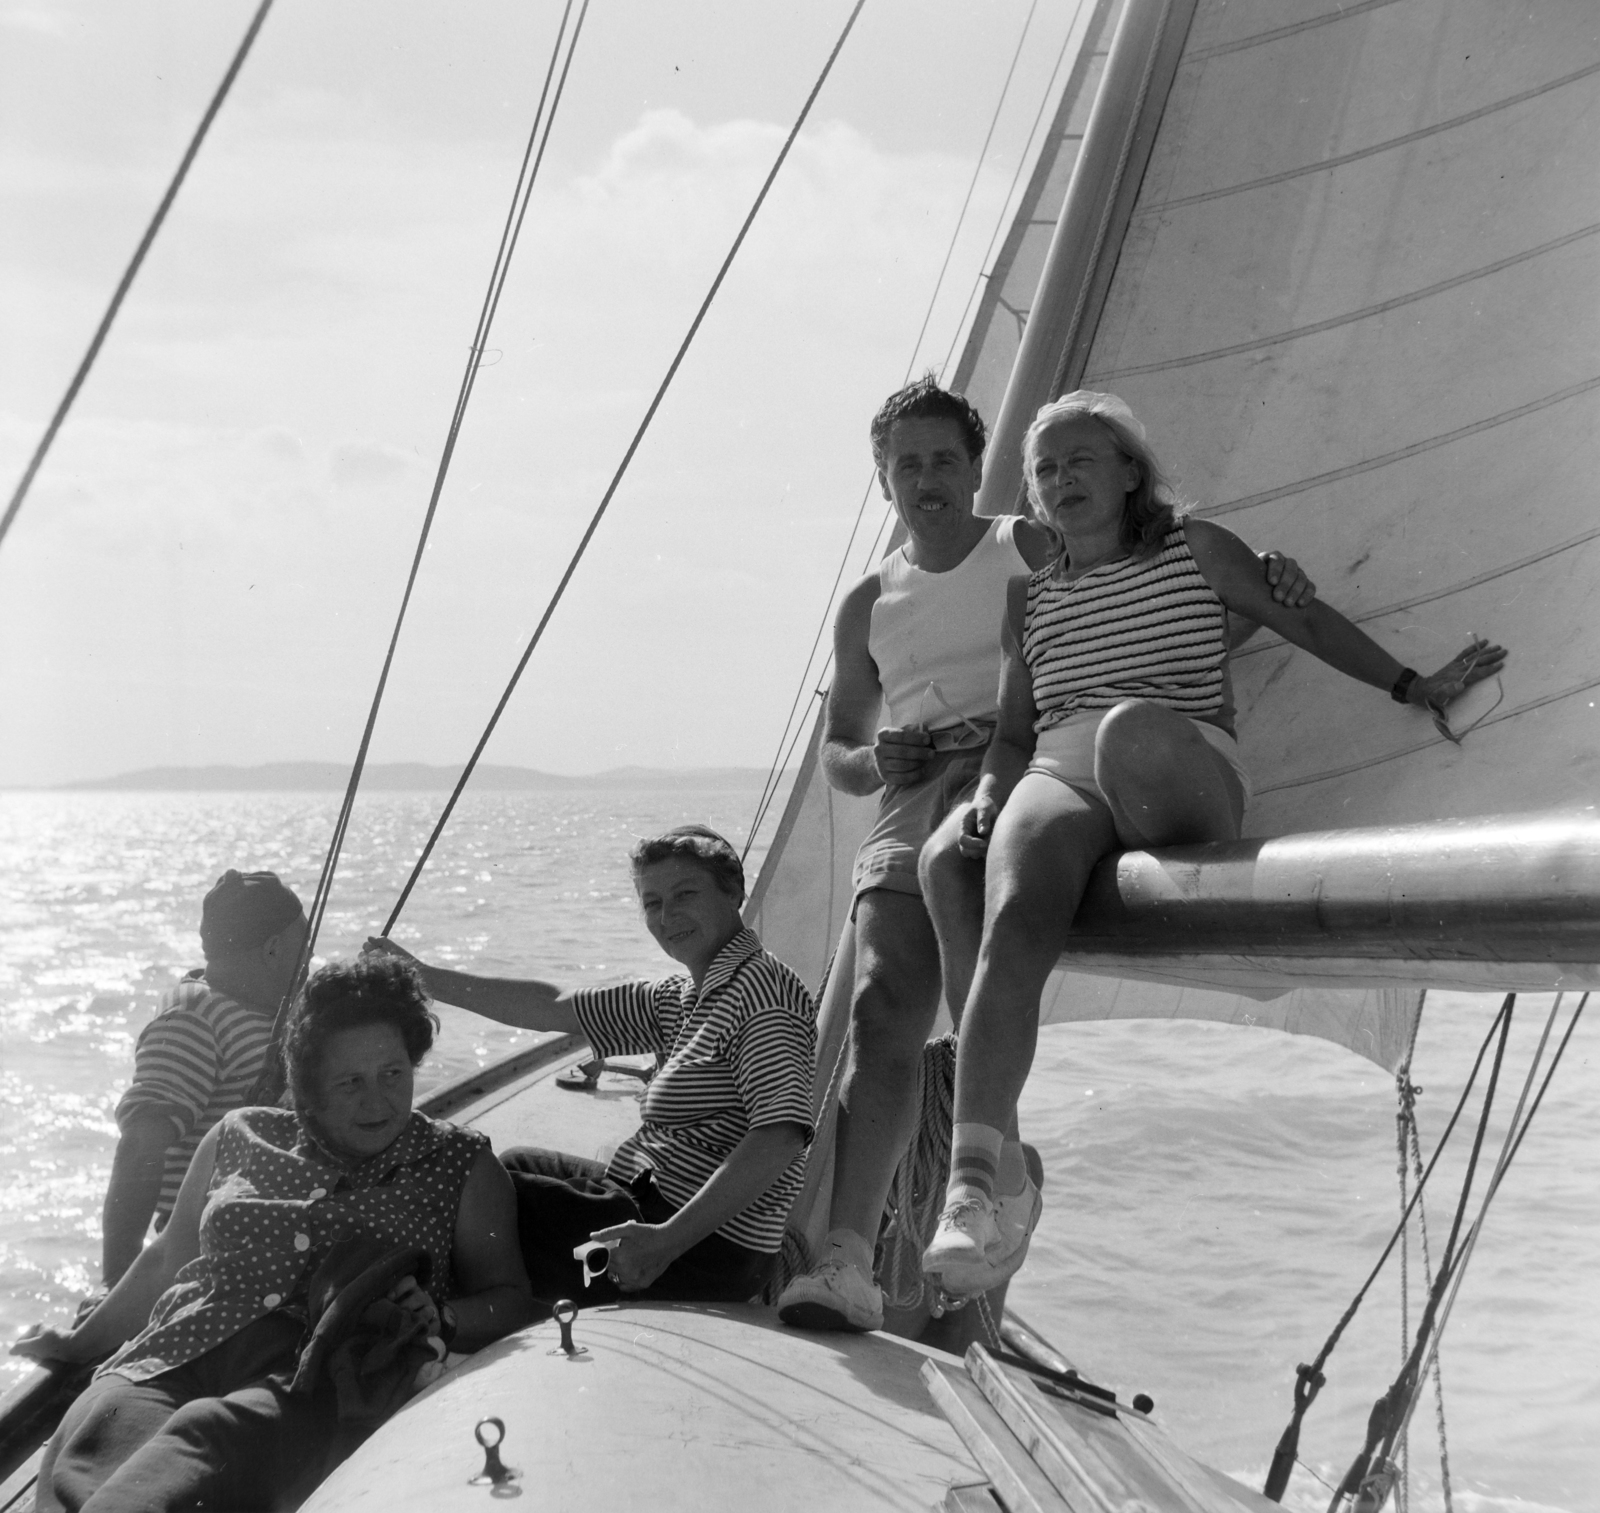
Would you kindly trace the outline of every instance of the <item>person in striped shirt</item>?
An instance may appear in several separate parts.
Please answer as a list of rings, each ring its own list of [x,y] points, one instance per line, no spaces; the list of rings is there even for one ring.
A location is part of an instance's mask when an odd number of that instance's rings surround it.
[[[297,969],[308,926],[299,899],[273,872],[229,870],[211,887],[202,904],[200,930],[205,966],[189,973],[168,994],[137,1040],[133,1080],[115,1108],[119,1137],[103,1212],[102,1272],[105,1285],[113,1286],[140,1252],[153,1216],[158,1233],[166,1224],[196,1147],[224,1114],[247,1103],[265,1061],[276,1013]]]
[[[974,514],[986,441],[985,423],[964,397],[941,389],[930,374],[889,396],[871,422],[870,437],[880,490],[893,507],[905,539],[843,598],[834,631],[835,673],[828,694],[821,760],[829,785],[851,795],[882,794],[875,824],[858,851],[852,875],[855,970],[850,1003],[850,1059],[843,1081],[827,1235],[815,1268],[790,1282],[779,1301],[780,1318],[796,1327],[864,1331],[884,1326],[884,1298],[874,1275],[874,1251],[895,1171],[917,1126],[918,1064],[944,994],[957,1018],[966,997],[982,910],[982,871],[967,869],[965,903],[976,919],[971,940],[941,954],[919,875],[919,857],[930,838],[971,800],[996,718],[1001,659],[1000,630],[1008,581],[1047,565],[1054,555],[1049,533],[1036,521],[1009,514],[990,520]],[[1316,592],[1294,561],[1274,552],[1264,555],[1257,569],[1275,599],[1304,603]],[[1024,1172],[1023,1145],[1012,1129],[1003,1154],[1008,1176]],[[958,1332],[934,1341],[946,1348],[965,1348]],[[1255,627],[1238,625],[1232,639],[1242,641]]]
[[[704,826],[688,824],[636,845],[629,859],[646,926],[663,951],[687,970],[664,979],[569,991],[538,980],[490,978],[428,965],[384,938],[371,938],[366,947],[415,961],[433,998],[520,1028],[582,1035],[599,1057],[653,1052],[662,1062],[644,1097],[641,1128],[604,1164],[566,1153],[522,1148],[501,1155],[518,1189],[520,1235],[534,1295],[549,1303],[568,1296],[609,1302],[623,1295],[703,1301],[746,1301],[764,1287],[781,1249],[788,1210],[799,1192],[811,1130],[815,1048],[815,1006],[797,975],[765,950],[740,918],[746,888],[740,859],[727,840]],[[604,1270],[587,1278],[573,1250],[593,1239],[608,1250]]]
[[[1186,517],[1130,408],[1117,396],[1080,390],[1042,408],[1024,439],[1025,472],[1034,520],[1053,540],[1051,562],[1008,586],[998,724],[975,793],[930,841],[922,856],[922,879],[943,951],[976,955],[958,1042],[951,1169],[944,1212],[923,1257],[924,1271],[954,1296],[987,1291],[1022,1265],[1040,1197],[1025,1171],[1009,1182],[1003,1145],[1035,1050],[1040,994],[1065,942],[1093,865],[1112,849],[1233,840],[1240,835],[1250,782],[1239,758],[1225,676],[1230,614],[1262,624],[1339,671],[1437,715],[1468,686],[1500,671],[1505,651],[1477,640],[1439,672],[1425,677],[1403,666],[1342,615],[1319,600],[1297,608],[1277,602],[1262,580],[1259,561],[1238,537],[1213,521]],[[972,905],[972,881],[982,861],[982,913]]]

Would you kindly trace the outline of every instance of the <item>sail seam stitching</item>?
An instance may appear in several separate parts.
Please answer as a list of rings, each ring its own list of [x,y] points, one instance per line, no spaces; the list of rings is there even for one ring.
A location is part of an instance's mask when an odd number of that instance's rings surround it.
[[[1446,743],[1443,737],[1435,736],[1409,747],[1342,767],[1323,771],[1273,784],[1260,785],[1253,790],[1258,795],[1301,787],[1350,775],[1416,754],[1431,747]],[[1600,687],[1600,676],[1580,684],[1545,695],[1484,721],[1478,728],[1483,729],[1513,719],[1549,704],[1577,696]]]
[[[1248,49],[1316,29],[1399,3],[1401,0],[1364,0],[1364,3],[1344,6],[1335,11],[1232,41],[1197,50],[1186,59],[1186,63],[1197,62]]]
[[[1573,538],[1485,572],[1463,581],[1440,589],[1355,615],[1346,616],[1354,623],[1363,624],[1465,592],[1580,547],[1600,536],[1600,526]],[[1258,643],[1253,642],[1233,654],[1232,661],[1289,645],[1282,637],[1271,635]]]
[[[1106,370],[1086,377],[1085,382],[1101,383],[1120,378],[1181,368],[1290,342],[1363,320],[1462,286],[1553,251],[1600,232],[1600,223],[1588,225],[1548,242],[1524,250],[1497,261],[1416,290],[1318,322],[1227,346],[1159,361]]]
[[[1194,512],[1199,518],[1212,518],[1237,512],[1387,466],[1510,422],[1600,387],[1600,376],[1567,387],[1518,407],[1453,430],[1342,468],[1311,476],[1287,485],[1216,505],[1203,507]]]
[[[1230,186],[1175,198],[1138,208],[1134,215],[1148,217],[1169,210],[1243,193],[1316,173],[1324,172],[1440,134],[1570,85],[1600,72],[1600,61],[1559,78],[1447,120],[1335,157]]]

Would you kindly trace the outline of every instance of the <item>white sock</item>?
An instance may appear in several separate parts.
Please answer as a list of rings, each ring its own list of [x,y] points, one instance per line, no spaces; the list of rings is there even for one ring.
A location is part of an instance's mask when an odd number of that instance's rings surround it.
[[[829,1231],[824,1242],[824,1255],[836,1246],[844,1261],[858,1267],[870,1278],[873,1271],[874,1248],[868,1240],[853,1229],[842,1227]]]

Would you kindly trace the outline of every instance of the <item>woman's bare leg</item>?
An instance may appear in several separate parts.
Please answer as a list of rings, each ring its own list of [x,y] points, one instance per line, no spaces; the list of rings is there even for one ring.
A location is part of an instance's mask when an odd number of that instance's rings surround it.
[[[958,1033],[971,988],[983,935],[986,862],[962,856],[958,844],[963,834],[964,806],[958,806],[926,843],[919,859],[919,878],[923,893],[923,900],[937,936],[945,1000]],[[1015,1112],[1005,1129],[1001,1165],[1000,1191],[1009,1193],[1019,1187],[1025,1172]]]
[[[1016,1104],[1030,1069],[1036,1045],[1040,993],[1061,949],[1094,862],[1116,844],[1114,825],[1109,810],[1052,777],[1029,772],[1020,780],[999,816],[987,858],[984,927],[973,984],[959,1032],[950,1181],[938,1228],[923,1257],[924,1268],[945,1293],[963,1296],[990,1290],[1021,1266],[1041,1207],[1038,1190],[1021,1171],[1022,1151],[1014,1142]],[[1009,1150],[1003,1132],[1014,1132]]]
[[[1022,778],[999,816],[987,858],[983,940],[959,1036],[954,1119],[1004,1130],[1010,1122],[1034,1056],[1041,991],[1058,958],[1094,862],[1117,845],[1110,811],[1050,776],[1030,772]]]
[[[1224,757],[1204,739],[1192,719],[1144,700],[1128,700],[1114,707],[1103,719],[1096,738],[1095,777],[1116,821],[1117,840],[1125,847],[1152,847],[1237,839],[1241,831],[1245,797],[1238,775]]]

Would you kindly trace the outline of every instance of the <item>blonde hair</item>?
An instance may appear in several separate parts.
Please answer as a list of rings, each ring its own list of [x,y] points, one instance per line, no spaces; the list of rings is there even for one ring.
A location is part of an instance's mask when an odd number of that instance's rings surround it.
[[[1122,454],[1137,467],[1141,480],[1126,496],[1121,535],[1122,547],[1135,557],[1152,555],[1174,523],[1193,507],[1177,493],[1150,446],[1144,427],[1121,397],[1097,391],[1076,390],[1042,407],[1026,432],[1023,444],[1024,470],[1031,515],[1053,540],[1058,555],[1065,549],[1060,536],[1039,499],[1034,480],[1034,452],[1038,439],[1050,428],[1065,421],[1082,418],[1093,419],[1109,432]]]

